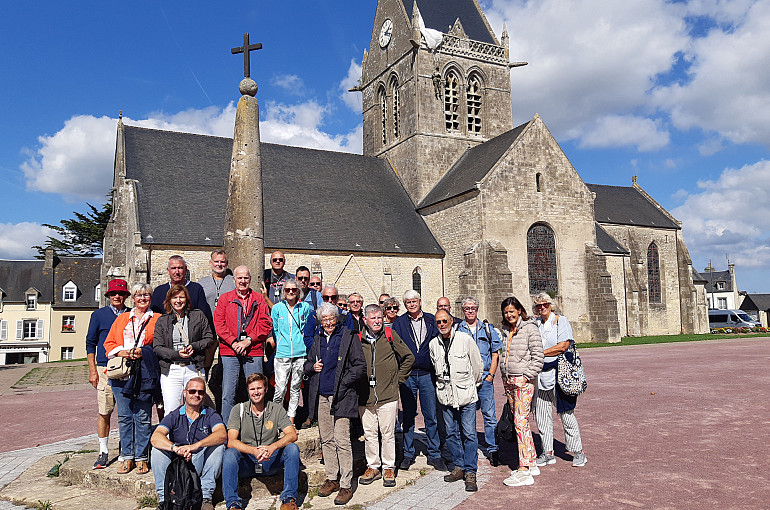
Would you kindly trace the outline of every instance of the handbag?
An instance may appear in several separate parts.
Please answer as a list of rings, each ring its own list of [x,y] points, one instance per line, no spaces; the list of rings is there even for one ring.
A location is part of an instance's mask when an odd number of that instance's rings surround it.
[[[503,440],[510,442],[516,442],[517,440],[514,422],[514,417],[509,403],[507,400],[504,405],[500,419],[499,419],[495,430],[495,434],[498,444]]]
[[[117,356],[108,360],[106,372],[105,373],[108,379],[121,379],[130,375],[133,363],[130,359]]]
[[[565,395],[575,396],[579,395],[586,391],[587,387],[587,381],[583,365],[574,342],[571,342],[570,347],[564,352],[558,355],[557,360],[557,382],[560,388]],[[572,360],[571,362],[566,354],[571,354]]]

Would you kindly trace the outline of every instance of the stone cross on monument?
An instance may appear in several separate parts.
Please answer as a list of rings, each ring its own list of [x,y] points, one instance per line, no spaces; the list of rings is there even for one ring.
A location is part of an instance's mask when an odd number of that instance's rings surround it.
[[[243,34],[243,46],[231,49],[231,54],[244,53],[244,78],[238,86],[242,95],[237,106],[229,181],[229,187],[224,229],[224,246],[232,267],[243,265],[249,267],[252,277],[252,289],[259,290],[264,268],[264,239],[263,206],[258,103],[255,97],[258,88],[256,83],[249,77],[250,73],[249,52],[263,48],[261,44],[249,44],[249,33]]]

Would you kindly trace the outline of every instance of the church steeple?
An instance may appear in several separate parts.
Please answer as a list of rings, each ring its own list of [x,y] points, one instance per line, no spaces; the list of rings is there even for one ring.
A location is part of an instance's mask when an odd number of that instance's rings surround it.
[[[360,89],[363,93],[364,154],[388,158],[414,202],[418,203],[468,147],[477,145],[513,128],[507,38],[498,42],[476,0],[378,0],[374,23],[366,64],[363,68]]]

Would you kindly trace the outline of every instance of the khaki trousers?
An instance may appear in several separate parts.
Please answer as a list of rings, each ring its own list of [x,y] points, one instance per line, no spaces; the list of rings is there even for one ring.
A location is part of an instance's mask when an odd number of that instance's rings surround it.
[[[361,416],[365,439],[365,453],[368,467],[375,469],[395,469],[396,457],[395,427],[398,409],[398,400],[388,403],[371,406],[359,406],[359,412]],[[382,443],[381,450],[378,437],[378,430],[382,437]]]
[[[325,467],[326,478],[330,480],[339,480],[341,488],[351,489],[353,466],[353,459],[350,430],[350,418],[335,418],[331,413],[332,396],[319,396],[318,406],[318,422]]]

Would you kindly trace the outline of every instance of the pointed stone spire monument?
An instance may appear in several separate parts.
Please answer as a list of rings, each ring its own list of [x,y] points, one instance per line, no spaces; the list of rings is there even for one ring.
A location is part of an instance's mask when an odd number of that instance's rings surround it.
[[[231,49],[231,54],[244,53],[244,79],[240,82],[239,89],[242,95],[237,105],[229,183],[228,197],[224,228],[224,248],[227,252],[231,267],[245,265],[250,269],[252,276],[252,288],[259,289],[259,283],[262,279],[264,264],[264,238],[263,205],[258,102],[255,96],[258,88],[256,83],[250,78],[250,51],[262,49],[262,44],[249,44],[249,33],[243,34],[243,46]]]

